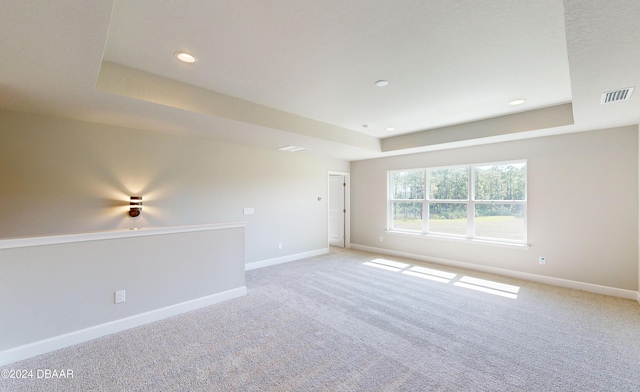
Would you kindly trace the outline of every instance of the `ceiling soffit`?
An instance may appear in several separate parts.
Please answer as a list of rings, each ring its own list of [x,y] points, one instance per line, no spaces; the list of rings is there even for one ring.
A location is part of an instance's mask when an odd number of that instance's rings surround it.
[[[567,103],[571,98],[562,0],[527,2],[477,1],[469,2],[390,2],[386,0],[302,2],[279,0],[268,4],[249,0],[200,2],[196,5],[166,2],[160,8],[154,0],[115,0],[104,56],[104,60],[298,116],[378,138],[385,138]],[[198,57],[198,63],[190,65],[180,64],[172,55],[177,50],[189,51]],[[508,106],[516,98],[527,98],[526,104],[518,107]],[[387,79],[390,84],[382,89],[373,85],[377,79]]]

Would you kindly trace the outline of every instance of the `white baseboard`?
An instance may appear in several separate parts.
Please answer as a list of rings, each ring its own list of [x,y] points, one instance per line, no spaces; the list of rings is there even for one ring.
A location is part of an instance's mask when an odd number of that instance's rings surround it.
[[[636,294],[636,299],[640,305],[640,292],[639,290]],[[639,289],[640,291],[640,286]]]
[[[247,291],[247,287],[243,286],[237,288],[158,309],[76,331],[5,350],[0,352],[0,365],[4,365],[81,343],[107,335],[122,331],[208,306],[245,295]]]
[[[427,256],[404,252],[355,244],[351,244],[353,249],[382,254],[412,259],[432,263],[491,273],[544,284],[612,296],[628,299],[637,299],[640,304],[640,292],[622,289],[582,282],[547,276],[482,265],[434,257]]]
[[[330,253],[329,252],[329,248],[324,248],[316,250],[295,254],[281,257],[270,259],[263,260],[256,262],[249,263],[245,265],[245,271],[271,266],[284,263],[298,260],[311,257]]]

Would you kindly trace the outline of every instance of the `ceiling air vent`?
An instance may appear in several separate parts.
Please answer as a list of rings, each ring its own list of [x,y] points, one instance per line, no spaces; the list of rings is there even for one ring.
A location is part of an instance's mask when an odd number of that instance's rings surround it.
[[[628,87],[630,88],[619,89],[619,90],[603,93],[601,99],[601,104],[611,103],[612,102],[628,100],[631,96],[633,92],[635,87]]]

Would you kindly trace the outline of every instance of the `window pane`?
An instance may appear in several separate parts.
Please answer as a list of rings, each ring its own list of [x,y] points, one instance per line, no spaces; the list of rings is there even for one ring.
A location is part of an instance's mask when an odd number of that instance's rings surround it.
[[[392,199],[424,199],[425,179],[425,170],[412,170],[408,171],[396,172],[392,173],[392,190],[391,195]]]
[[[468,200],[468,181],[469,179],[467,166],[460,168],[446,168],[430,170],[429,173],[429,193],[430,199],[441,200]]]
[[[525,229],[524,218],[524,205],[520,204],[495,204],[477,204],[475,207],[475,235],[479,237],[484,237],[500,239],[520,240],[524,240]]]
[[[429,203],[429,231],[438,233],[457,234],[465,235],[467,232],[467,208],[466,204],[458,203]]]
[[[422,202],[392,202],[393,228],[407,230],[416,230],[421,231],[423,228],[422,210],[423,204]]]
[[[510,164],[500,164],[485,166],[473,166],[474,184],[474,200],[525,200],[526,178],[526,163],[512,163]]]

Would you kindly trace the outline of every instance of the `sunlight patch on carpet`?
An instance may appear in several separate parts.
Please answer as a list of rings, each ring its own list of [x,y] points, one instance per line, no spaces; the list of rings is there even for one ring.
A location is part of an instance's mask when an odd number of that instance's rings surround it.
[[[401,272],[402,274],[438,282],[445,284],[453,284],[454,286],[473,290],[512,299],[517,299],[520,287],[493,281],[471,277],[472,276],[464,276],[456,280],[457,274],[439,270],[386,259],[378,258],[362,263],[364,265],[382,269],[393,272]]]

